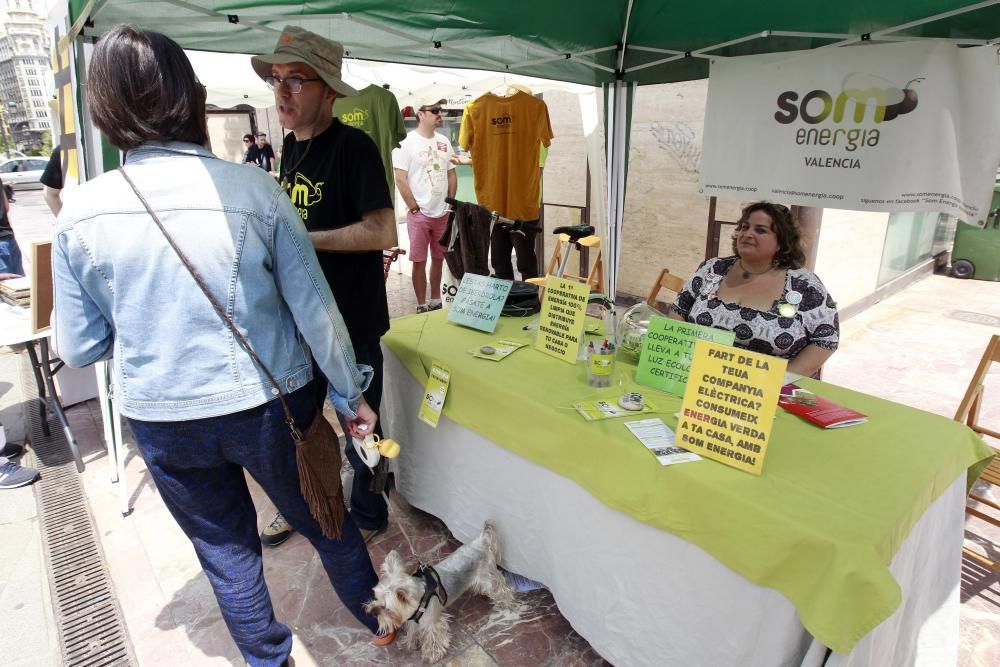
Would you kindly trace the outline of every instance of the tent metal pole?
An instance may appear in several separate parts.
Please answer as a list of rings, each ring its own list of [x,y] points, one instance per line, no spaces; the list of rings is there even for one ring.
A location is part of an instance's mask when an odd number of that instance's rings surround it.
[[[628,69],[629,73],[655,66],[682,59],[686,57],[686,54],[680,54],[635,66]]]
[[[892,33],[970,12],[1000,4],[1000,0],[985,0],[985,1],[946,12],[919,19],[892,27],[872,32],[868,34],[870,40],[884,39]],[[832,47],[843,46],[863,41],[862,35],[856,35],[843,41],[828,45],[824,47]],[[945,38],[944,41],[958,41]]]
[[[768,31],[771,36],[796,37],[826,39],[845,39],[857,37],[857,35],[846,33],[832,33],[812,32],[790,31],[772,30]]]
[[[1000,0],[985,0],[985,1],[946,12],[919,19],[890,28],[880,30],[870,33],[872,38],[886,34],[896,32],[939,20],[993,6],[1000,4]]]
[[[550,57],[532,60],[515,62],[510,65],[512,67],[524,67],[562,60],[571,59],[576,59],[585,56],[615,50],[619,47],[613,45],[611,46],[596,48],[585,51],[572,53],[561,54]]]
[[[658,48],[641,46],[630,46],[629,49],[637,51],[673,55],[684,55],[684,52],[676,50]]]
[[[228,22],[227,14],[214,11],[189,2],[181,0],[163,0],[169,4],[195,12],[209,16],[218,16]],[[263,31],[280,34],[281,30],[258,23],[252,20],[246,20],[240,19],[239,25]]]
[[[627,86],[635,90],[635,82],[626,82],[619,78],[608,86],[608,96],[606,109],[607,119],[606,156],[608,168],[607,206],[608,210],[607,252],[608,258],[608,298],[614,301],[617,291],[621,249],[621,235],[623,224],[625,189],[625,162],[627,158],[625,154],[628,94],[626,90]]]
[[[771,33],[769,29],[760,32],[748,35],[744,37],[735,39],[709,46],[698,49],[691,52],[692,56],[700,55],[730,46],[755,40],[769,37]]]
[[[724,58],[727,56],[715,55],[711,55],[709,52],[724,48],[730,46],[771,36],[771,31],[766,30],[761,32],[755,33],[744,37],[705,47],[686,53],[681,54],[631,67],[628,71],[632,72],[660,65],[687,57],[714,58]]]

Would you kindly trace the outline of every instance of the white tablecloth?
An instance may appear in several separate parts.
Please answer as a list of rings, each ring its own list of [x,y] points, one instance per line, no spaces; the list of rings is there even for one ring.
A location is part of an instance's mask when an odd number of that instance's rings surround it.
[[[416,419],[423,389],[389,349],[385,348],[385,384],[381,413],[386,434],[401,442],[402,452],[396,464],[398,490],[411,504],[442,519],[457,538],[465,542],[476,536],[487,518],[499,526],[505,568],[547,584],[565,618],[604,658],[617,665],[702,665],[819,666],[827,651],[805,631],[792,604],[777,591],[754,585],[696,546],[603,505],[576,483],[519,456],[443,416],[436,431]],[[929,507],[897,554],[890,568],[903,590],[903,603],[889,619],[860,641],[849,656],[833,654],[826,664],[839,666],[954,665],[957,659],[959,586],[965,483],[964,473]]]

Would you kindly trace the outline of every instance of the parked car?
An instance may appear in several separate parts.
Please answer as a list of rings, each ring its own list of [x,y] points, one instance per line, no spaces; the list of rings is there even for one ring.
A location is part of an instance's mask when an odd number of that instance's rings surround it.
[[[40,179],[48,162],[48,158],[42,157],[19,157],[0,163],[0,177],[5,185],[10,185],[16,190],[41,188]]]

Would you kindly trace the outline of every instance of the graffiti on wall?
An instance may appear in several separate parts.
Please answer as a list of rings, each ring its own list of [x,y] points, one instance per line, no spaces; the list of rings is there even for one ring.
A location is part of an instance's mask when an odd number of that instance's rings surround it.
[[[701,145],[700,140],[693,128],[684,122],[676,121],[671,124],[653,123],[651,131],[659,147],[671,157],[681,170],[690,174],[699,174],[701,155]]]

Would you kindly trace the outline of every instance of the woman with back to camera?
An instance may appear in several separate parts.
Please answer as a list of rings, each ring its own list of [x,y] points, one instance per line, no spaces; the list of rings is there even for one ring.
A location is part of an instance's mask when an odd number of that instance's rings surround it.
[[[339,538],[325,537],[301,492],[295,446],[281,402],[283,397],[299,430],[306,432],[315,416],[310,349],[331,383],[329,397],[356,437],[372,431],[377,417],[361,396],[372,369],[355,363],[350,339],[299,215],[272,177],[259,169],[218,160],[207,148],[205,92],[180,46],[163,35],[118,25],[99,38],[89,70],[88,102],[95,125],[127,156],[122,173],[112,171],[80,186],[59,216],[53,250],[57,350],[69,366],[80,367],[113,357],[116,397],[164,503],[193,544],[235,642],[249,665],[285,665],[293,644],[289,628],[276,621],[263,575],[256,512],[243,473],[249,471],[295,528],[313,543],[341,601],[374,634],[378,622],[361,608],[377,581],[364,541],[346,511],[343,515]],[[209,301],[127,181],[131,181],[279,386],[274,385]]]
[[[669,312],[671,318],[735,332],[735,346],[789,360],[788,371],[806,376],[814,375],[837,348],[839,339],[839,319],[835,303],[818,277],[803,266],[805,259],[800,230],[786,206],[757,201],[745,207],[732,238],[734,256],[713,258],[703,263],[678,295]]]

